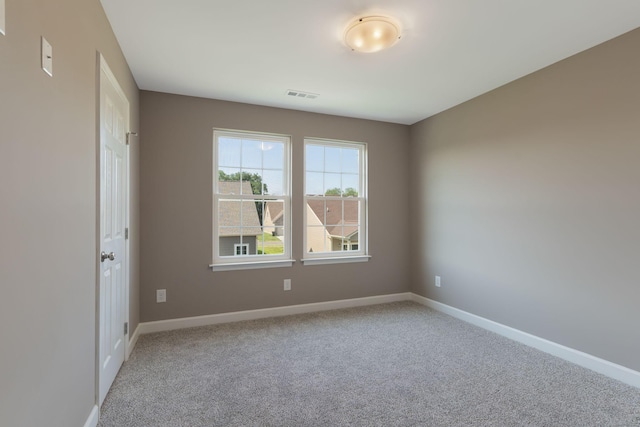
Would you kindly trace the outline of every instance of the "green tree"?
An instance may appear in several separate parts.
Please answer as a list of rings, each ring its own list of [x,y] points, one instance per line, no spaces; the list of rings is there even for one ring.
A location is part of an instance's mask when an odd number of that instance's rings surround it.
[[[358,193],[356,189],[351,187],[347,187],[349,188],[346,188],[342,195],[345,197],[357,197],[358,195]]]
[[[343,193],[339,188],[336,187],[326,190],[325,195],[330,196],[356,197],[358,196],[358,193],[356,189],[351,187],[346,188]]]
[[[264,193],[261,190],[263,185],[262,178],[257,172],[253,174],[246,172],[238,172],[231,174],[227,174],[223,171],[219,169],[219,181],[240,181],[242,178],[242,181],[249,181],[252,189],[252,193],[257,195],[261,194],[268,194],[268,188],[266,182],[264,185]]]
[[[341,196],[341,191],[340,189],[336,187],[337,188],[333,188],[326,190],[325,195],[330,196]]]
[[[219,181],[249,181],[254,195],[268,194],[268,189],[267,184],[262,182],[262,177],[257,173],[252,174],[247,172],[238,172],[230,174],[225,173],[223,170],[219,170]],[[262,201],[257,201],[255,202],[260,224],[263,225],[263,205]],[[262,190],[264,187],[264,193]]]

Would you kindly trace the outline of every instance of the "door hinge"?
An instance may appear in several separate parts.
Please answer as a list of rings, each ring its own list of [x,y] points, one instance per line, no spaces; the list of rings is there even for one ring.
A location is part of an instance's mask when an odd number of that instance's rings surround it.
[[[130,145],[130,137],[133,136],[138,136],[138,133],[136,132],[127,132],[126,137],[126,145]]]
[[[128,322],[125,322],[124,325],[124,333],[125,335],[128,334]]]
[[[129,228],[125,228],[125,239],[129,239]]]

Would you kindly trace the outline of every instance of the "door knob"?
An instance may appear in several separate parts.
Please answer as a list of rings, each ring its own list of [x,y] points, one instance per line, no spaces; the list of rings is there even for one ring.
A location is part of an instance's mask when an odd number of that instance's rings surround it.
[[[101,254],[101,262],[103,262],[107,259],[111,260],[112,262],[115,258],[115,256],[114,252],[110,252],[108,255],[106,252],[102,251]]]

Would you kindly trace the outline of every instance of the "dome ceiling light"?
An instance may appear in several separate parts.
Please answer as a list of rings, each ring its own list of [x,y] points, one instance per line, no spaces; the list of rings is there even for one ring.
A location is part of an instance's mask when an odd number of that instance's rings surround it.
[[[347,46],[355,51],[366,53],[371,53],[380,51],[388,48],[394,45],[401,37],[401,29],[399,23],[391,18],[383,16],[366,16],[358,19],[348,26],[344,34],[344,41]]]

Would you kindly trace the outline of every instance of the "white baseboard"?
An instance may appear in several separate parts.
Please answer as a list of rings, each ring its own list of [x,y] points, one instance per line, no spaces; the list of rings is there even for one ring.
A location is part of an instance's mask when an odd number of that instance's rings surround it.
[[[305,304],[279,307],[264,309],[252,310],[184,318],[140,323],[136,331],[143,334],[195,327],[257,319],[315,312],[379,304],[401,301],[412,300],[412,293],[402,293],[385,295],[351,299]]]
[[[411,294],[412,300],[426,306],[464,321],[480,327],[555,356],[604,375],[640,389],[640,372],[625,367],[574,349],[556,343],[487,319],[450,306],[416,294]]]
[[[128,360],[134,348],[137,343],[140,333],[140,325],[139,323],[134,332],[130,337],[125,356],[125,361]]]
[[[84,425],[84,427],[96,427],[98,423],[99,419],[99,409],[97,405],[94,405],[91,412]]]
[[[401,293],[343,300],[235,312],[167,320],[140,323],[130,340],[127,357],[131,354],[139,336],[144,334],[218,324],[299,314],[411,300],[469,323],[576,364],[635,387],[640,388],[640,372],[625,367],[591,355],[536,336],[447,305],[413,293]]]

